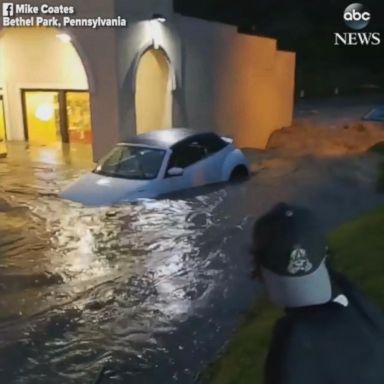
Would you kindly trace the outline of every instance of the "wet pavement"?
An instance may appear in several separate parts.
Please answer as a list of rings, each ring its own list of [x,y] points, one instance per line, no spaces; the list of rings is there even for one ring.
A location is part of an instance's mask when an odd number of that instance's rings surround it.
[[[92,167],[88,148],[72,148],[76,153],[49,148],[29,148],[19,144],[10,146],[7,159],[0,159],[0,383],[31,384],[49,383],[80,384],[93,383],[102,367],[108,367],[102,383],[192,383],[201,369],[223,348],[243,315],[260,294],[260,286],[250,279],[249,233],[254,219],[280,200],[299,202],[315,209],[329,229],[384,202],[383,197],[375,192],[377,157],[364,155],[334,158],[298,157],[282,157],[272,152],[249,152],[253,165],[254,174],[250,181],[236,185],[212,187],[164,199],[108,208],[87,208],[57,199],[56,194],[60,188]]]

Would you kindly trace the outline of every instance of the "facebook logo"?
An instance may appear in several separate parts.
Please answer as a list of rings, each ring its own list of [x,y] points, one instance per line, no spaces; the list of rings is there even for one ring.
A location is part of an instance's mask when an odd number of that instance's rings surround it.
[[[4,17],[13,17],[14,15],[14,4],[12,3],[3,3],[2,6],[2,13]]]

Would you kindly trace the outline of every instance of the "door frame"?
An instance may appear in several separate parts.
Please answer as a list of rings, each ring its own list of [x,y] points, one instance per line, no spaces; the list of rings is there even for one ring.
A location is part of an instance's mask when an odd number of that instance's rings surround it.
[[[68,115],[67,114],[67,93],[87,93],[90,95],[90,90],[68,89],[46,88],[20,88],[21,96],[23,120],[24,135],[25,141],[29,142],[28,125],[27,116],[26,93],[29,92],[58,92],[59,114],[59,121],[60,127],[61,143],[69,143]]]
[[[5,114],[4,96],[2,93],[1,94],[0,92],[0,97],[2,110],[3,114],[3,120],[5,142],[7,139],[7,128]]]

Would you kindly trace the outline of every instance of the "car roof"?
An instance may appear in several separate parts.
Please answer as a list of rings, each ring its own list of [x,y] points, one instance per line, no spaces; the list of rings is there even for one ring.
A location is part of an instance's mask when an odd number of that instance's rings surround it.
[[[203,135],[212,134],[208,132],[200,132],[196,130],[187,128],[172,128],[170,129],[165,129],[153,131],[146,133],[134,136],[124,141],[122,144],[129,144],[148,145],[148,146],[172,148],[177,144],[182,141]]]

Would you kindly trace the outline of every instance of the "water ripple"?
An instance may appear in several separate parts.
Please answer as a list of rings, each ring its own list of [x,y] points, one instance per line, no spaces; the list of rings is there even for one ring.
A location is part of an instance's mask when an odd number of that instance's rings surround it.
[[[164,377],[173,376],[175,361],[163,338],[171,337],[186,320],[196,315],[195,310],[204,302],[220,279],[227,260],[221,249],[234,227],[223,237],[223,217],[215,215],[215,211],[226,198],[226,190],[219,188],[204,195],[180,199],[146,200],[130,205],[107,208],[87,208],[57,199],[56,194],[62,185],[78,176],[84,170],[53,164],[30,163],[28,168],[12,161],[0,161],[0,168],[0,376],[1,382],[26,384],[54,382],[81,384],[92,381],[103,366],[107,365],[106,375],[114,382],[124,382],[128,376],[132,381],[141,372],[148,370],[147,383],[154,371],[161,370]]]

